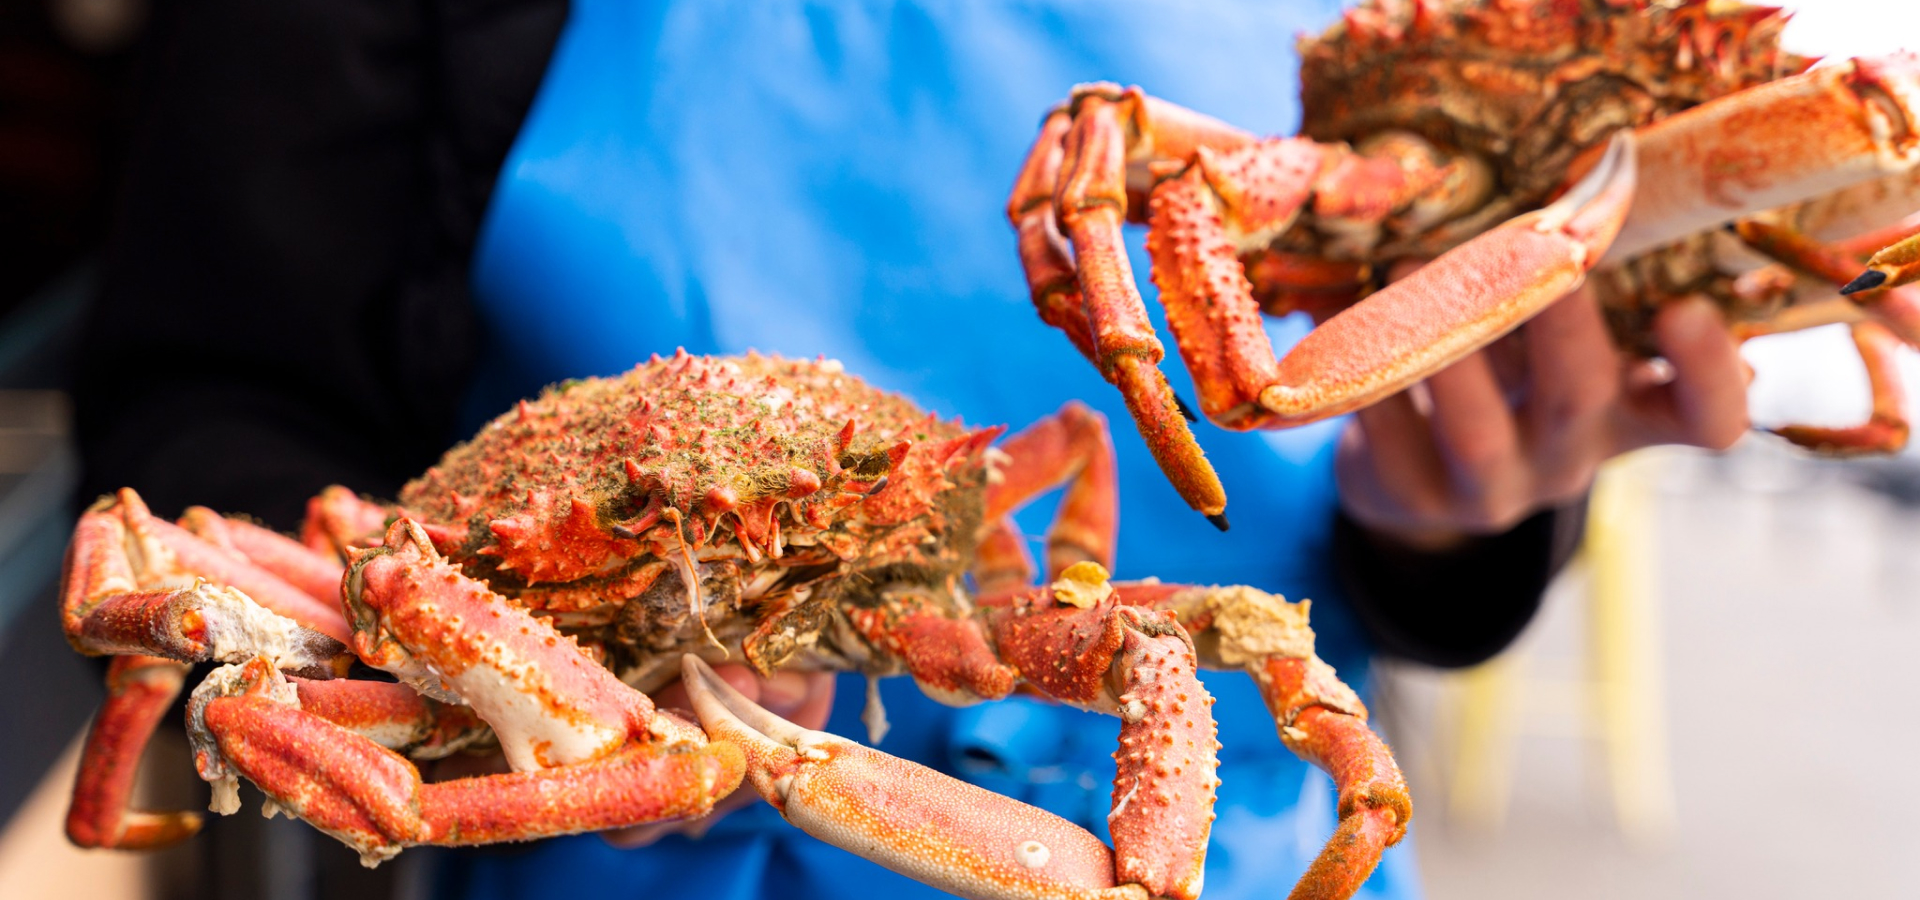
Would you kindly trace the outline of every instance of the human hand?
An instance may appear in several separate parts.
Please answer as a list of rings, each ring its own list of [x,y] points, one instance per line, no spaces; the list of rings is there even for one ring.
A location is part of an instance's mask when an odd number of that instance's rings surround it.
[[[777,672],[770,678],[762,679],[750,667],[739,664],[721,664],[713,667],[716,673],[742,694],[777,715],[805,728],[818,730],[824,726],[831,711],[834,689],[834,672]],[[673,833],[698,837],[729,812],[761,800],[754,788],[744,783],[738,789],[716,803],[709,814],[697,819],[652,823],[602,832],[602,837],[613,846],[624,849],[642,847]],[[657,708],[689,710],[691,705],[683,685],[677,680],[652,695]],[[685,717],[698,720],[688,711]]]
[[[1652,333],[1665,366],[1624,354],[1612,344],[1594,291],[1583,285],[1513,333],[1421,383],[1360,412],[1344,434],[1336,456],[1336,476],[1344,508],[1359,523],[1420,549],[1440,551],[1471,535],[1503,532],[1537,510],[1577,498],[1589,488],[1599,465],[1611,457],[1644,446],[1673,443],[1724,450],[1747,430],[1746,390],[1750,375],[1716,307],[1704,298],[1671,302],[1655,316]]]

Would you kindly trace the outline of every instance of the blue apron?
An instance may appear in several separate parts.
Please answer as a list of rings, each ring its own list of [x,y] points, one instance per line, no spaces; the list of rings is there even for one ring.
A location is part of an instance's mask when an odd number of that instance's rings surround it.
[[[1228,487],[1234,529],[1223,536],[1181,502],[1152,462],[1112,388],[1032,311],[1003,204],[1042,115],[1079,81],[1119,80],[1263,133],[1288,133],[1297,121],[1293,36],[1335,20],[1334,0],[1274,4],[746,3],[579,0],[493,197],[473,273],[480,306],[496,342],[472,399],[474,421],[560,378],[618,373],[654,352],[737,353],[748,349],[841,359],[850,371],[968,423],[1024,425],[1079,397],[1113,420],[1123,485],[1119,577],[1250,585],[1313,600],[1321,654],[1358,688],[1365,681],[1366,649],[1328,571],[1334,423],[1274,434],[1236,435],[1203,426],[1199,434]],[[448,898],[571,897],[807,898],[942,895],[799,833],[764,805],[722,819],[703,840],[672,838],[640,851],[617,851],[592,835],[453,854],[442,868],[439,895]],[[889,679],[882,691],[894,728],[879,747],[1046,808],[1105,836],[1117,722],[1052,704],[1016,699],[955,711],[922,698],[909,679]],[[1206,874],[1207,898],[1276,897],[1288,889],[1336,824],[1330,781],[1285,752],[1250,680],[1237,673],[1208,673],[1223,742],[1220,798]],[[1392,850],[1362,896],[1416,897],[1410,846]],[[851,675],[841,679],[829,731],[865,739],[858,717],[865,685]],[[1021,514],[1023,529],[1041,534],[1053,507],[1050,497]],[[1300,326],[1282,322],[1271,329],[1281,346],[1298,339]],[[1176,361],[1168,373],[1186,396],[1193,391]],[[1133,267],[1148,271],[1135,234]]]

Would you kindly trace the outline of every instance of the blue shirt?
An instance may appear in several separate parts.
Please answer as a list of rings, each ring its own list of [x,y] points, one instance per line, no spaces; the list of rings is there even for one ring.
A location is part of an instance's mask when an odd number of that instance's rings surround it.
[[[1294,37],[1337,18],[1334,0],[1299,0],[1286,4],[742,3],[579,0],[493,197],[473,274],[480,305],[497,343],[472,401],[475,420],[554,380],[623,371],[653,352],[737,353],[747,349],[840,359],[851,372],[968,423],[1026,425],[1078,397],[1113,421],[1123,492],[1117,576],[1203,583],[1241,583],[1312,600],[1321,654],[1358,688],[1366,675],[1366,646],[1339,600],[1328,562],[1333,503],[1331,452],[1339,422],[1259,436],[1198,430],[1228,489],[1234,530],[1222,535],[1182,503],[1153,463],[1112,387],[1032,310],[1003,207],[1043,114],[1080,81],[1119,80],[1262,133],[1290,133],[1297,121]],[[458,854],[442,871],[442,897],[633,896],[804,900],[848,895],[939,896],[937,892],[803,835],[763,805],[725,818],[701,841],[673,838],[639,851],[617,851],[591,835]],[[1022,698],[953,711],[922,698],[908,678],[882,686],[893,730],[879,747],[1052,810],[1106,837],[1117,721]],[[1270,897],[1285,893],[1335,826],[1331,781],[1285,752],[1249,678],[1225,671],[1205,676],[1218,701],[1223,781],[1206,873],[1207,898]],[[1392,850],[1362,896],[1415,897],[1411,847]],[[828,730],[859,739],[863,683],[843,676]],[[1029,535],[1043,533],[1053,505],[1049,497],[1019,517]],[[1291,344],[1303,325],[1275,323],[1276,343]],[[1168,361],[1175,388],[1192,397],[1184,370]],[[1136,273],[1148,272],[1137,233],[1131,242]]]

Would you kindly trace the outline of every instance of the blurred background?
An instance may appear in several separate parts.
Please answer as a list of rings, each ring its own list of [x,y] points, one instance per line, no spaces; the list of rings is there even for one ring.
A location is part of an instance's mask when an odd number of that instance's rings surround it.
[[[1709,893],[1756,897],[1911,895],[1913,849],[1920,846],[1920,772],[1903,764],[1920,740],[1920,681],[1904,664],[1920,639],[1920,455],[1841,463],[1809,458],[1761,436],[1721,455],[1653,450],[1616,463],[1598,486],[1588,546],[1550,594],[1546,611],[1512,650],[1481,668],[1446,675],[1403,665],[1387,668],[1374,706],[1412,779],[1421,808],[1416,841],[1431,897],[1678,897]],[[52,592],[73,510],[76,473],[66,397],[73,334],[92,288],[89,260],[104,241],[117,164],[129,138],[127,115],[146,0],[0,0],[0,686],[0,899],[66,896],[161,899],[225,878],[236,896],[318,897],[308,871],[315,845],[290,837],[286,821],[264,829],[258,870],[210,874],[190,847],[150,857],[74,850],[60,833],[77,741],[100,696],[99,667],[69,651],[52,618]],[[1750,342],[1756,422],[1849,423],[1867,414],[1864,374],[1844,330],[1826,329]],[[1797,52],[1849,55],[1920,47],[1920,3],[1824,0],[1801,9],[1786,38]],[[147,758],[149,789],[180,792],[162,804],[195,802],[184,746],[161,744]],[[1920,354],[1902,359],[1913,394],[1920,395]],[[391,890],[418,892],[404,869]]]

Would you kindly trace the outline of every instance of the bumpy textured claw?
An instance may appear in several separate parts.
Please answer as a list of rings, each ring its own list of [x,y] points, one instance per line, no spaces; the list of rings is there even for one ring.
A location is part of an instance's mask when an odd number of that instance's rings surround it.
[[[760,708],[736,692],[694,655],[683,660],[683,679],[697,714],[711,737],[740,746],[747,759],[747,777],[761,794],[793,824],[814,836],[934,887],[977,900],[1015,900],[1019,898],[1147,898],[1147,891],[1138,885],[1115,885],[1113,853],[1096,837],[1062,818],[841,738],[796,726]]]
[[[1440,256],[1426,266],[1341,313],[1314,330],[1280,361],[1273,384],[1259,394],[1259,404],[1273,415],[1260,424],[1281,427],[1304,424],[1361,408],[1399,391],[1512,330],[1580,284],[1586,271],[1597,263],[1623,223],[1638,175],[1633,137],[1622,132],[1596,166],[1561,199],[1543,209],[1516,218]]]

